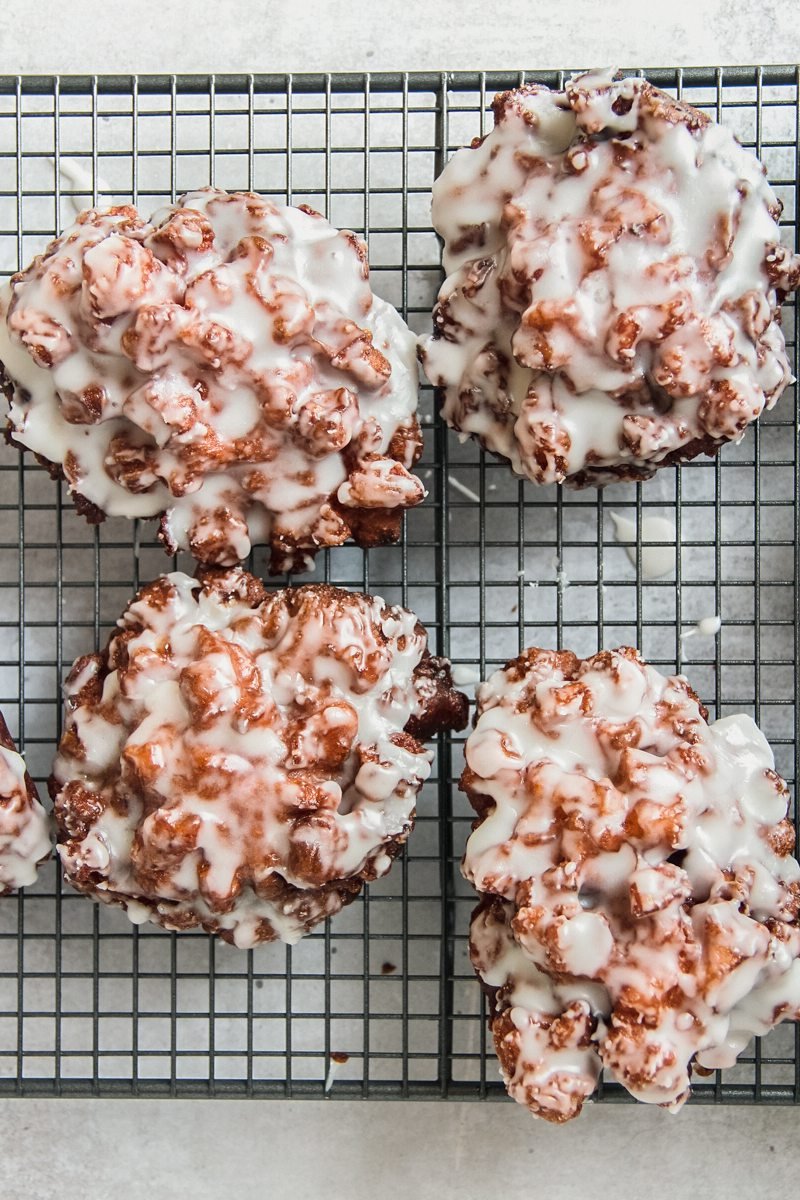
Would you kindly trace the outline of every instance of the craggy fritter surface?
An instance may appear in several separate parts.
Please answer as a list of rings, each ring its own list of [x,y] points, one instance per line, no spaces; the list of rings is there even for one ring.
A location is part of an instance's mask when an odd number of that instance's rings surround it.
[[[448,661],[428,655],[426,633],[412,612],[369,596],[319,584],[267,593],[258,579],[242,570],[205,568],[196,580],[179,573],[159,578],[138,592],[104,651],[77,660],[66,684],[66,722],[51,782],[59,834],[58,848],[68,882],[96,899],[123,905],[132,921],[151,920],[174,930],[201,927],[245,948],[278,937],[290,943],[357,896],[364,882],[385,874],[413,828],[417,793],[429,774],[432,755],[420,741],[445,728],[463,728],[467,719],[467,699],[453,689]]]
[[[207,188],[188,194],[147,221],[130,205],[86,211],[4,289],[0,301],[0,379],[10,405],[8,433],[67,483],[79,510],[95,523],[107,516],[160,517],[159,535],[169,553],[185,548],[203,562],[230,566],[246,558],[254,542],[268,543],[273,571],[307,569],[319,549],[352,539],[364,547],[398,540],[403,511],[424,498],[424,487],[411,470],[421,451],[415,340],[395,310],[371,292],[365,245],[354,233],[337,230],[312,209],[280,206],[261,196]]]
[[[564,482],[576,487],[622,479],[644,480],[662,466],[687,460],[739,438],[765,408],[772,408],[791,376],[778,319],[781,300],[800,283],[800,258],[780,245],[780,202],[766,181],[761,165],[727,130],[638,77],[613,82],[610,74],[599,72],[571,79],[562,93],[532,84],[495,97],[495,130],[454,155],[434,185],[433,221],[444,242],[445,280],[434,312],[434,334],[422,342],[420,354],[448,425],[477,438],[486,449],[508,459],[514,471],[538,483]]]
[[[800,1017],[800,866],[794,857],[794,828],[787,818],[788,788],[775,771],[771,749],[749,716],[727,716],[708,725],[706,711],[683,676],[665,678],[628,647],[580,660],[573,653],[532,648],[489,678],[479,689],[475,727],[467,741],[462,786],[479,816],[464,855],[463,872],[483,897],[472,918],[470,946],[473,964],[489,995],[494,1043],[509,1093],[536,1115],[559,1123],[577,1115],[604,1068],[639,1099],[678,1109],[688,1096],[691,1070],[731,1066],[751,1038],[784,1019]]]

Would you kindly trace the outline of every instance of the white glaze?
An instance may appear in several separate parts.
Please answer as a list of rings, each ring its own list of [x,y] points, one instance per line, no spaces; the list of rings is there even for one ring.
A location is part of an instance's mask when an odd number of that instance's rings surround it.
[[[151,919],[172,928],[198,924],[230,934],[237,946],[248,947],[272,935],[294,943],[315,923],[342,907],[343,897],[324,885],[384,875],[392,863],[386,845],[404,841],[412,827],[417,793],[430,771],[431,754],[411,738],[395,742],[410,718],[428,709],[430,680],[415,675],[428,640],[413,613],[367,596],[318,587],[273,593],[254,607],[245,594],[256,581],[235,569],[205,584],[175,572],[143,590],[120,620],[100,698],[87,698],[93,673],[105,670],[96,656],[78,663],[66,685],[66,735],[53,769],[58,784],[59,852],[68,877],[103,901],[125,903],[132,920]],[[101,801],[102,811],[82,835],[71,836],[76,784]],[[270,881],[294,885],[294,894],[268,895]],[[127,811],[110,802],[124,796]],[[96,871],[87,888],[86,868]]]
[[[76,214],[80,213],[86,206],[86,202],[91,203],[93,195],[99,196],[112,194],[114,190],[101,176],[97,175],[96,182],[93,172],[71,157],[60,156],[57,162],[55,158],[48,159],[57,168],[60,175],[75,191],[67,198],[71,207]]]
[[[30,797],[27,786],[25,762],[15,750],[0,745],[0,892],[10,891],[33,884],[37,879],[38,864],[50,855],[51,841],[49,818],[37,797]]]
[[[448,479],[450,486],[475,503],[480,503],[480,497],[476,492],[465,485],[456,477],[450,472]]]
[[[537,1027],[537,1013],[562,1014],[575,996],[564,987],[592,985],[592,1038],[570,1061],[582,1084],[566,1096],[540,1037],[532,1077],[525,1042],[497,1023],[509,1091],[539,1114],[561,1119],[575,1115],[603,1065],[639,1099],[677,1108],[688,1096],[690,1063],[730,1066],[752,1035],[766,1032],[780,1019],[800,1016],[799,864],[791,855],[787,786],[776,776],[771,748],[748,715],[733,715],[707,725],[683,677],[665,678],[628,649],[581,661],[569,655],[536,650],[492,676],[478,691],[477,723],[466,744],[465,785],[489,807],[468,840],[462,871],[480,892],[499,899],[490,910],[482,908],[472,927],[472,958],[485,983],[498,989],[497,1018],[511,1007],[521,1009],[517,1028]],[[646,1036],[629,1016],[630,1005],[648,1015]]]
[[[442,415],[452,427],[508,459],[514,471],[538,482],[605,483],[621,470],[644,478],[671,454],[742,438],[746,425],[775,402],[791,376],[777,317],[776,281],[784,291],[798,286],[800,259],[779,251],[778,202],[755,156],[741,148],[728,131],[675,105],[639,78],[612,82],[612,72],[597,72],[571,79],[563,93],[532,85],[495,99],[496,127],[481,143],[456,151],[433,187],[433,223],[444,241],[445,279],[435,314],[436,334],[421,341],[421,355],[430,382],[443,390]]]
[[[562,561],[559,556],[554,556],[553,565],[555,573],[555,581],[560,591],[569,587],[571,582],[568,574],[562,564]]]
[[[601,1063],[593,1045],[585,1039],[585,1030],[590,1027],[598,1002],[591,985],[551,980],[523,951],[510,935],[500,913],[509,914],[513,906],[497,907],[497,911],[479,911],[473,918],[470,931],[470,949],[473,966],[487,986],[502,990],[502,1004],[511,1028],[500,1034],[502,1042],[508,1044],[513,1070],[502,1072],[508,1092],[517,1101],[552,1119],[560,1120],[573,1111],[594,1091],[601,1072]],[[557,1043],[550,1037],[549,1020],[560,1017],[570,1011],[571,1037]]]
[[[649,580],[663,577],[674,572],[676,563],[676,528],[667,518],[644,516],[641,521],[641,574],[643,579]],[[633,565],[637,567],[637,536],[635,523],[615,512],[611,512],[616,541],[625,547],[627,556]],[[668,542],[673,544],[669,545],[652,546],[647,543]]]
[[[457,663],[452,666],[451,672],[453,683],[457,686],[473,686],[479,683],[481,679],[480,671],[475,667],[469,664]]]
[[[329,1062],[328,1068],[324,1084],[324,1094],[330,1093],[341,1065],[336,1059],[331,1058]]]
[[[695,636],[710,637],[716,636],[719,632],[721,628],[721,617],[717,615],[700,618],[695,625],[683,630],[680,635],[682,641]]]
[[[144,221],[131,207],[87,211],[0,295],[0,358],[15,388],[9,419],[15,440],[63,468],[69,487],[110,516],[163,517],[161,533],[168,548],[190,549],[200,560],[229,565],[246,557],[254,541],[271,542],[275,570],[308,566],[316,548],[342,543],[350,533],[347,508],[398,509],[421,501],[425,489],[409,470],[419,449],[415,340],[395,310],[371,293],[364,244],[319,216],[251,195],[203,188]]]

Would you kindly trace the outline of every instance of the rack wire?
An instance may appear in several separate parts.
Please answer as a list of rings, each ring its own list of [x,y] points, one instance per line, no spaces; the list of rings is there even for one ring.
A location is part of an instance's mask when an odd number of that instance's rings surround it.
[[[293,949],[273,944],[244,953],[206,936],[130,926],[122,912],[95,905],[64,887],[52,862],[25,893],[0,900],[0,1095],[280,1096],[493,1098],[504,1095],[487,1037],[482,1001],[465,952],[472,895],[457,871],[471,816],[457,786],[463,739],[442,737],[406,855],[357,902]],[[653,482],[573,493],[523,484],[471,444],[460,445],[435,418],[429,390],[421,400],[427,446],[420,468],[431,496],[407,516],[402,545],[365,552],[346,547],[320,557],[313,577],[375,592],[416,608],[439,650],[480,677],[525,645],[568,646],[581,654],[629,642],[666,671],[682,666],[714,714],[745,710],[756,716],[775,749],[778,767],[793,785],[798,727],[798,413],[792,388],[770,415],[718,458],[662,471]],[[98,199],[156,208],[186,189],[211,182],[308,204],[368,237],[374,290],[397,305],[417,332],[426,331],[439,280],[439,246],[430,225],[430,185],[451,151],[485,130],[492,93],[531,78],[557,86],[563,75],[532,73],[284,76],[0,77],[0,275],[26,263],[81,206]],[[0,703],[40,785],[46,779],[60,727],[60,683],[73,658],[103,643],[132,590],[169,566],[149,526],[110,520],[93,531],[74,512],[68,497],[30,458],[0,451]],[[648,78],[714,114],[759,153],[784,204],[783,237],[794,245],[800,123],[798,68],[648,70]],[[800,1103],[800,1030],[787,1024],[750,1048],[736,1068],[696,1084],[695,1101]],[[675,522],[678,550],[674,576],[649,582],[613,538],[611,511],[638,518],[655,512]],[[717,639],[680,638],[700,617],[722,616]],[[90,195],[62,174],[64,159],[77,161],[92,180]],[[797,355],[794,307],[784,309],[784,330]],[[605,1084],[600,1100],[624,1099],[620,1088]]]

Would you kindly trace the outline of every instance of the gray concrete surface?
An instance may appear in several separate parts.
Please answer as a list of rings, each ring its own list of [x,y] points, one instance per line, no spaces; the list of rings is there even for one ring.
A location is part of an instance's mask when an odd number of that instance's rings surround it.
[[[673,0],[667,5],[647,5],[631,0],[573,0],[547,4],[537,0],[518,0],[514,5],[496,6],[485,0],[338,0],[295,5],[266,0],[202,0],[165,6],[160,0],[105,0],[42,0],[34,6],[27,0],[5,0],[0,7],[0,68],[31,73],[46,71],[156,72],[226,70],[294,71],[386,69],[493,69],[512,66],[557,67],[606,63],[657,65],[794,61],[798,54],[797,0]]]
[[[195,1200],[223,1196],[243,1200],[449,1200],[478,1200],[496,1196],[529,1200],[655,1200],[790,1197],[797,1194],[797,1109],[693,1109],[675,1117],[646,1107],[590,1107],[580,1121],[564,1128],[535,1123],[515,1105],[352,1102],[50,1101],[7,1101],[0,1105],[3,1151],[0,1190],[3,1200],[95,1200],[114,1196],[126,1200]]]

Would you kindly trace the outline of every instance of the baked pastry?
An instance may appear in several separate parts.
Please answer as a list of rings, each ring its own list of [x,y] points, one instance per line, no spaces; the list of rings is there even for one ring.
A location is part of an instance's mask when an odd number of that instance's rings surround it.
[[[200,561],[228,566],[246,558],[256,541],[270,544],[272,572],[308,569],[317,550],[353,539],[364,547],[398,540],[403,510],[422,501],[425,489],[411,470],[421,451],[415,340],[397,312],[371,292],[365,245],[354,233],[338,231],[310,208],[283,207],[257,195],[205,189],[187,194],[146,221],[132,206],[88,210],[7,286],[0,302],[0,355],[9,402],[9,435],[66,480],[78,509],[94,523],[106,516],[161,517],[159,535],[167,551],[188,550]]]
[[[244,949],[275,938],[291,943],[355,898],[365,882],[386,874],[414,825],[416,795],[429,773],[432,756],[420,743],[438,731],[467,724],[467,698],[453,690],[448,661],[428,655],[426,633],[412,612],[375,598],[320,584],[271,592],[245,570],[204,568],[197,579],[175,572],[144,587],[130,604],[104,652],[77,660],[66,683],[66,723],[51,781],[61,859],[68,882],[95,899],[123,906],[134,923],[150,920],[171,929],[203,928]]]
[[[51,849],[50,821],[40,801],[37,790],[27,770],[21,755],[17,752],[2,713],[0,713],[0,895],[5,895],[19,888],[31,885],[36,881],[39,865],[49,857]]]
[[[463,859],[463,872],[483,896],[471,924],[471,960],[488,994],[495,1045],[508,1092],[534,1114],[559,1123],[576,1115],[604,1069],[638,1099],[676,1109],[688,1098],[692,1064],[705,1069],[731,1066],[753,1035],[763,1034],[783,1019],[800,1019],[800,866],[793,855],[795,830],[787,818],[788,788],[776,773],[771,749],[749,715],[728,716],[713,722],[683,676],[665,678],[627,647],[581,661],[574,654],[533,648],[494,674],[479,688],[475,728],[468,738],[462,784],[479,816]]]
[[[800,258],[781,246],[777,220],[782,207],[756,158],[709,117],[635,77],[613,82],[611,72],[577,75],[558,93],[534,84],[495,97],[495,129],[454,155],[433,187],[433,222],[444,241],[445,280],[434,313],[434,334],[421,343],[421,357],[429,379],[440,391],[442,415],[449,425],[509,461],[514,471],[542,485],[561,481],[575,487],[651,476],[658,467],[713,453],[726,442],[740,440],[747,426],[775,403],[791,377],[779,321],[780,301],[800,284]]]

